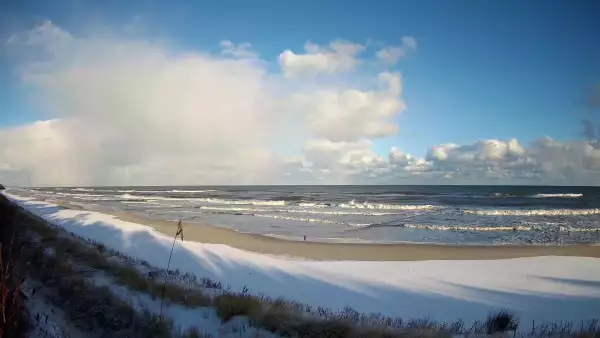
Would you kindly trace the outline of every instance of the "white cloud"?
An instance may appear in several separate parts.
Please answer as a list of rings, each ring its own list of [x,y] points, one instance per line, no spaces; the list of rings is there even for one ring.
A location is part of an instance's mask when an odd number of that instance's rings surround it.
[[[525,150],[515,138],[508,141],[492,140],[485,140],[477,142],[472,145],[466,145],[460,146],[453,144],[445,144],[434,147],[428,153],[428,159],[441,162],[471,162],[478,161],[491,163],[497,161],[502,161],[519,158],[524,155]]]
[[[362,140],[355,142],[334,142],[324,139],[313,139],[307,141],[302,151],[307,166],[315,172],[320,173],[321,177],[331,183],[345,183],[352,182],[353,178],[363,176],[373,169],[387,168],[387,163],[375,152],[371,149],[372,143],[367,140]]]
[[[391,135],[396,133],[398,129],[393,117],[407,107],[401,97],[401,75],[397,73],[390,73],[386,72],[380,74],[378,78],[382,88],[374,91],[361,91],[356,89],[332,90],[325,90],[303,94],[294,95],[293,104],[306,113],[307,122],[309,131],[316,136],[326,138],[332,141],[356,141],[362,138],[377,138]]]
[[[427,159],[431,164],[431,170],[439,173],[444,172],[453,172],[452,178],[467,178],[484,183],[485,179],[503,180],[507,183],[518,182],[561,184],[600,184],[600,150],[593,142],[585,141],[559,142],[550,138],[541,138],[528,147],[522,146],[517,140],[513,139],[507,141],[495,140],[486,140],[477,142],[471,145],[463,145],[447,144],[434,147],[427,153]]]
[[[5,42],[9,45],[14,44],[23,44],[31,46],[41,46],[53,51],[58,51],[74,38],[67,32],[49,21],[44,21],[44,22],[30,30],[17,33],[9,37],[9,39]]]
[[[281,69],[285,76],[292,77],[303,75],[316,75],[322,73],[328,74],[353,70],[358,63],[357,55],[366,48],[362,45],[344,41],[335,41],[326,46],[320,46],[309,42],[305,44],[306,54],[296,54],[290,50],[286,50],[279,55],[279,61]]]
[[[19,57],[18,70],[29,97],[49,118],[23,126],[0,129],[0,179],[3,183],[24,185],[239,184],[315,183],[457,183],[600,184],[600,147],[593,141],[563,142],[544,137],[527,147],[516,140],[485,140],[466,145],[444,144],[432,147],[422,159],[393,148],[383,157],[374,150],[374,139],[394,135],[398,129],[394,116],[407,108],[403,100],[401,74],[384,71],[377,76],[375,88],[312,81],[298,77],[286,78],[268,71],[269,67],[252,52],[249,45],[223,41],[221,55],[212,55],[199,51],[178,51],[158,42],[105,35],[77,36],[46,22],[30,31],[15,34],[6,42],[11,51]],[[359,61],[356,57],[364,46],[344,42],[333,42],[327,48],[307,43],[305,55],[291,63],[282,62],[283,76],[316,73],[324,75],[354,68]],[[402,45],[415,50],[416,42],[406,38]],[[365,74],[357,74],[350,83],[362,83]],[[327,60],[322,64],[312,62],[313,58]]]
[[[13,175],[22,180],[37,182],[47,180],[63,184],[78,180],[78,176],[82,168],[78,165],[84,165],[73,160],[77,157],[68,129],[71,123],[62,123],[57,120],[48,120],[34,123],[24,127],[0,130],[0,152],[0,173]],[[30,168],[28,172],[23,172],[21,168]]]
[[[315,136],[333,141],[370,142],[362,139],[390,135],[398,129],[391,118],[405,107],[401,97],[400,73],[383,73],[378,76],[379,89],[367,90],[297,81],[292,84],[267,71],[267,64],[258,60],[247,43],[220,42],[222,56],[196,51],[177,51],[158,41],[108,34],[79,36],[65,31],[48,21],[40,26],[14,35],[6,42],[19,58],[17,69],[30,97],[51,120],[0,132],[7,147],[0,150],[0,178],[30,185],[112,184],[201,184],[274,182],[302,171],[306,174],[310,169],[306,164],[272,152],[281,144],[293,145]],[[355,57],[364,47],[354,43],[335,41],[325,47],[309,44],[305,46],[308,54],[320,54],[329,60],[327,72],[353,68],[358,61]],[[355,151],[343,155],[341,168],[359,167],[365,159]],[[58,164],[48,171],[47,164],[50,159]],[[333,172],[332,168],[322,168],[323,172]],[[372,150],[362,150],[374,157]]]
[[[372,143],[367,140],[363,140],[356,142],[334,142],[323,139],[314,139],[307,141],[303,149],[306,159],[311,165],[314,168],[328,169],[336,165],[368,164],[380,161],[380,157],[371,149]]]
[[[246,42],[244,43],[236,44],[229,40],[223,40],[219,43],[222,49],[222,55],[231,56],[236,58],[245,59],[253,59],[258,57],[258,54],[250,49],[252,48],[251,44]]]
[[[28,171],[29,184],[65,184],[68,180],[82,184],[105,184],[129,179],[131,184],[144,183],[160,184],[168,181],[206,183],[211,182],[227,182],[233,172],[238,181],[260,180],[258,173],[263,172],[264,153],[271,129],[280,129],[281,116],[274,107],[277,100],[278,86],[270,80],[261,65],[243,60],[226,59],[195,52],[177,53],[159,44],[144,41],[98,37],[74,37],[69,34],[58,34],[59,28],[50,28],[47,23],[25,34],[16,35],[9,41],[11,48],[18,49],[30,56],[25,63],[19,65],[21,79],[37,94],[43,94],[43,109],[56,120],[36,124],[4,133],[9,146],[0,157],[16,168]],[[47,167],[40,158],[68,168],[64,173],[46,173]],[[52,138],[45,140],[28,136],[38,133]],[[61,49],[47,49],[60,43]],[[14,147],[19,150],[8,153]]]
[[[548,138],[541,138],[526,148],[516,140],[483,140],[470,145],[461,145],[447,144],[434,147],[429,151],[426,158],[417,158],[403,152],[399,148],[391,147],[386,161],[372,150],[372,143],[365,140],[354,142],[333,142],[326,140],[311,140],[304,146],[305,165],[320,173],[328,182],[352,184],[364,183],[405,184],[441,184],[445,183],[484,184],[494,183],[501,184],[535,184],[600,185],[600,148],[589,142],[584,141],[570,142],[561,142]]]
[[[417,42],[415,38],[408,36],[404,36],[401,40],[401,44],[398,46],[388,46],[381,49],[376,53],[376,57],[380,60],[388,64],[395,64],[398,60],[407,56],[411,52],[417,50]]]

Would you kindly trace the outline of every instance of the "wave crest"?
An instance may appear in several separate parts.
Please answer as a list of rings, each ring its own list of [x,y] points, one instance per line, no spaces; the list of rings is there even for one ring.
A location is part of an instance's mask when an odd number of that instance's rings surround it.
[[[581,193],[559,193],[555,194],[537,194],[532,196],[532,197],[537,198],[579,198],[585,196]]]
[[[483,216],[575,216],[596,215],[600,214],[600,208],[596,208],[592,209],[535,209],[531,210],[507,209],[495,209],[491,210],[487,209],[479,210],[464,210],[464,213],[469,214]]]

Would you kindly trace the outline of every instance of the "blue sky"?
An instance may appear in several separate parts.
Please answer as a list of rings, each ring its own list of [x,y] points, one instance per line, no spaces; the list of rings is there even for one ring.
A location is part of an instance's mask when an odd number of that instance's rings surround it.
[[[249,41],[260,54],[275,58],[283,49],[300,50],[307,39],[321,44],[339,38],[354,41],[362,41],[371,38],[393,43],[402,35],[413,35],[419,42],[419,53],[399,66],[406,82],[405,97],[409,109],[398,116],[402,132],[381,144],[383,149],[391,145],[400,145],[410,153],[423,153],[428,146],[445,142],[468,143],[482,139],[515,137],[525,142],[547,135],[559,139],[570,139],[577,136],[584,92],[600,79],[600,24],[596,18],[600,13],[600,4],[596,1],[485,1],[429,1],[409,2],[401,1],[353,2],[351,6],[338,1],[279,2],[275,1],[222,1],[218,2],[188,1],[105,1],[94,3],[83,1],[3,1],[2,19],[4,32],[12,27],[21,27],[44,17],[73,30],[84,27],[91,21],[124,25],[134,20],[142,21],[146,30],[158,37],[163,36],[186,48],[217,48],[219,40]],[[19,123],[36,114],[18,101],[19,95],[13,83],[3,82],[2,111],[0,124]],[[2,75],[6,75],[8,65],[4,64]]]
[[[396,117],[400,132],[374,141],[374,149],[383,156],[393,146],[422,157],[432,146],[445,143],[470,144],[479,140],[516,138],[525,145],[545,135],[563,141],[579,138],[581,117],[586,113],[585,92],[600,81],[600,20],[600,1],[355,1],[351,2],[309,0],[300,2],[280,1],[100,1],[3,1],[0,5],[0,37],[5,39],[18,30],[28,29],[43,20],[48,20],[70,32],[81,32],[95,25],[124,27],[132,23],[149,39],[166,39],[177,49],[219,52],[219,41],[250,42],[255,51],[273,64],[269,66],[277,72],[277,57],[285,48],[300,53],[306,41],[322,44],[338,39],[362,43],[371,38],[383,44],[397,44],[402,36],[413,36],[418,42],[418,50],[394,66],[403,76],[403,99],[409,107]],[[14,60],[3,53],[0,68],[0,127],[27,124],[43,116],[27,101],[14,73]]]

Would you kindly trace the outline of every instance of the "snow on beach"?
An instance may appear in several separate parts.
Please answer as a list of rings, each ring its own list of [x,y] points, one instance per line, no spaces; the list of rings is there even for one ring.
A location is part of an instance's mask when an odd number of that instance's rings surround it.
[[[488,312],[504,308],[514,311],[521,319],[521,329],[526,330],[533,322],[569,320],[577,322],[600,317],[600,259],[577,257],[559,257],[555,256],[501,260],[425,261],[396,262],[326,261],[311,261],[253,253],[241,250],[225,245],[178,241],[170,268],[218,280],[236,290],[246,287],[253,293],[261,293],[273,297],[282,297],[316,306],[322,306],[337,310],[348,306],[365,313],[378,312],[407,319],[429,317],[439,321],[454,321],[461,318],[467,323],[484,319]],[[54,205],[4,193],[9,198],[31,212],[54,224],[85,238],[92,239],[120,252],[143,259],[157,267],[166,268],[172,239],[145,225],[122,221],[112,216],[95,212],[66,209]]]

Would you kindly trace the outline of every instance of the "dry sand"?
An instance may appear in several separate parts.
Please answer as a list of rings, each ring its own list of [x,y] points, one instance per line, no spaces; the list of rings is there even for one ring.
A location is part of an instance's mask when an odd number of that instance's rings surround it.
[[[575,256],[600,258],[600,246],[594,245],[568,245],[564,246],[550,245],[462,245],[430,244],[405,244],[331,243],[295,241],[275,238],[256,234],[241,233],[233,230],[203,224],[183,222],[184,232],[184,240],[207,243],[224,244],[241,249],[259,253],[290,256],[316,260],[350,260],[373,261],[408,261],[431,260],[469,260],[502,259],[539,256]],[[156,220],[123,211],[108,210],[104,208],[94,210],[113,215],[122,220],[151,226],[156,230],[173,237],[176,230],[176,222]],[[63,207],[83,209],[79,206],[66,203],[62,201],[50,201]]]

